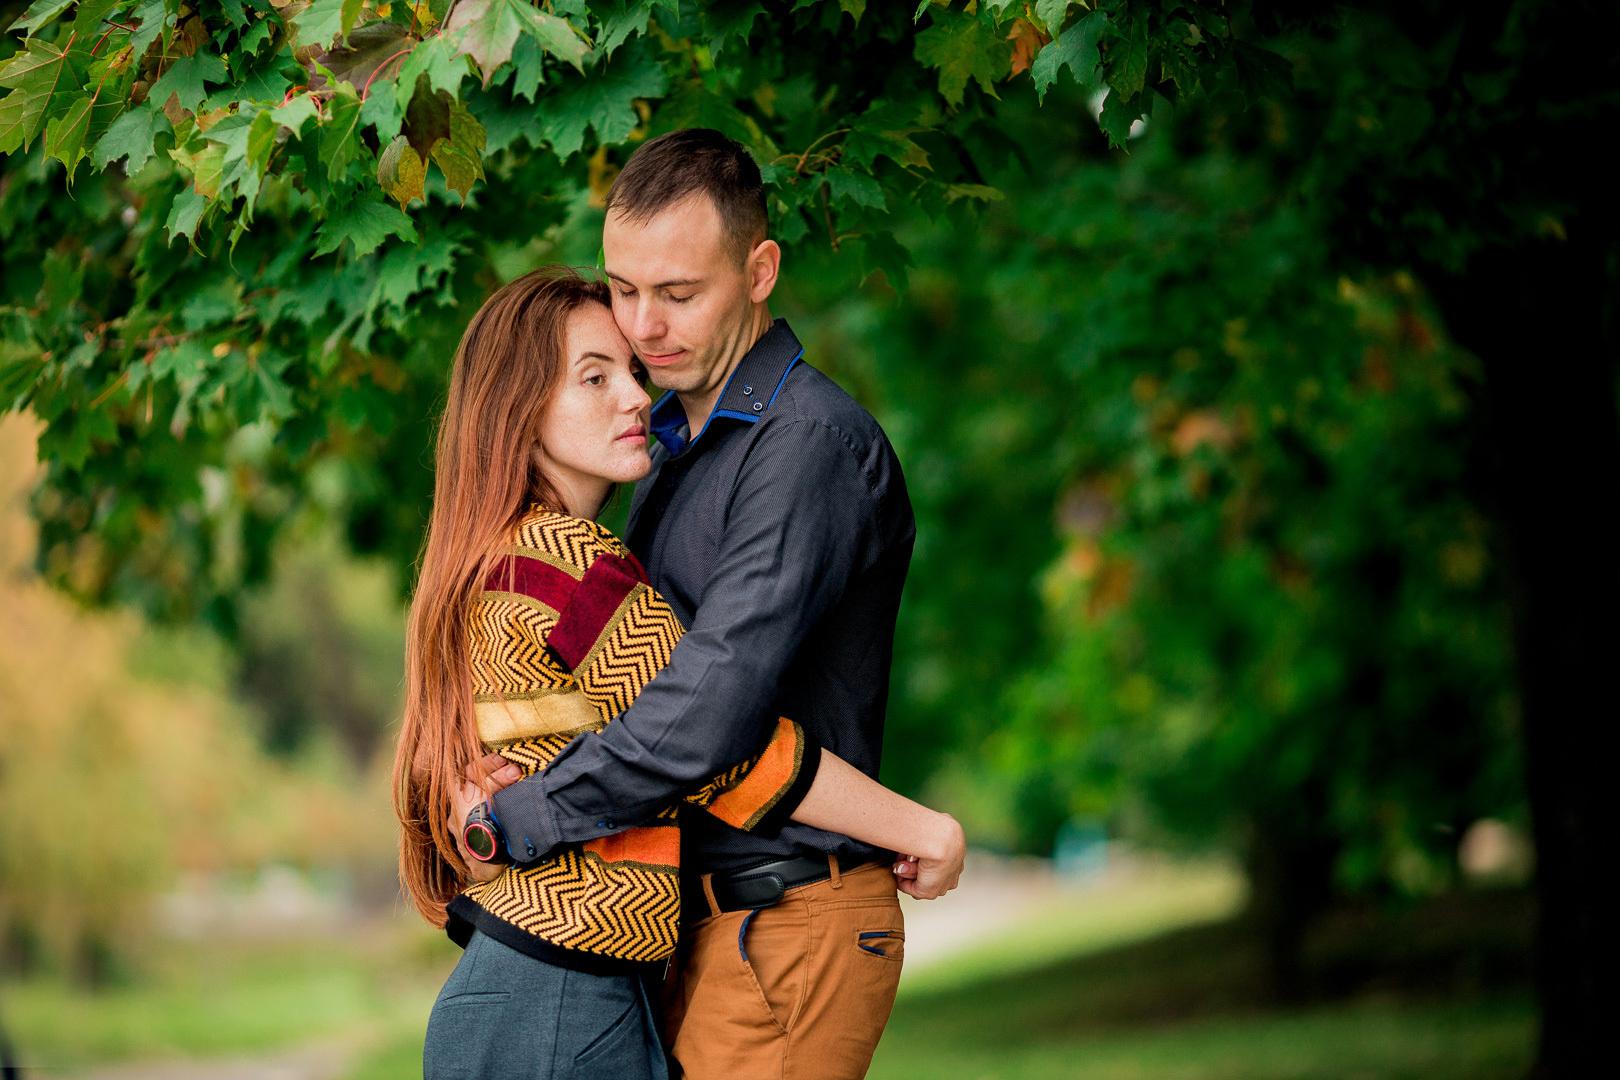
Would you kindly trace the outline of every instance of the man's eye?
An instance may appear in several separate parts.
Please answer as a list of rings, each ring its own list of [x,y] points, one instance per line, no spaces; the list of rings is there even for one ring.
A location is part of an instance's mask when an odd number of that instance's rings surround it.
[[[678,304],[684,303],[691,299],[691,295],[681,296],[670,295],[668,298],[671,302]]]

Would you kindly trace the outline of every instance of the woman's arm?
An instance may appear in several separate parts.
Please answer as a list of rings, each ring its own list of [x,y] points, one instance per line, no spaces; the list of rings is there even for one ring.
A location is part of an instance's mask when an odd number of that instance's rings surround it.
[[[820,766],[810,790],[791,816],[793,821],[849,836],[853,839],[917,857],[914,880],[903,865],[896,868],[900,889],[918,899],[935,899],[957,886],[965,855],[965,839],[961,826],[949,815],[936,812],[893,792],[823,748]]]

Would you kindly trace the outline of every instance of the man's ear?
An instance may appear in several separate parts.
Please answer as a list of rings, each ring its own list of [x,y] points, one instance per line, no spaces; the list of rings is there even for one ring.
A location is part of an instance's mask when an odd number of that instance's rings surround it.
[[[774,240],[766,239],[755,246],[748,257],[746,269],[750,278],[750,300],[754,303],[762,303],[769,297],[775,286],[779,273],[781,257],[780,247]]]

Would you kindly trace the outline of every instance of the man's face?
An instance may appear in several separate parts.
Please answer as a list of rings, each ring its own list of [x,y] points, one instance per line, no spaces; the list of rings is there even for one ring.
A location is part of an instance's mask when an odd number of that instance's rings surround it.
[[[717,208],[707,195],[697,194],[669,207],[645,222],[634,222],[610,213],[604,226],[603,246],[606,270],[611,281],[614,319],[645,365],[651,382],[660,388],[700,396],[717,391],[731,361],[752,344],[750,309],[768,296],[775,279],[775,244],[767,240],[756,246],[741,266],[726,237]]]

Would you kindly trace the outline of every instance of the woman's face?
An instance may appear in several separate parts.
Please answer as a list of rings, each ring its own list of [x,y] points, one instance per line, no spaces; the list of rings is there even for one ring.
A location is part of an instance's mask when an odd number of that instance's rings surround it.
[[[565,369],[561,384],[541,423],[542,465],[573,515],[595,517],[613,484],[633,482],[646,476],[651,467],[648,449],[649,396],[641,386],[643,372],[607,306],[589,302],[569,315],[564,342]]]

